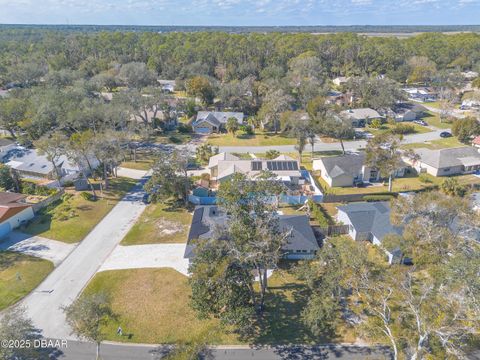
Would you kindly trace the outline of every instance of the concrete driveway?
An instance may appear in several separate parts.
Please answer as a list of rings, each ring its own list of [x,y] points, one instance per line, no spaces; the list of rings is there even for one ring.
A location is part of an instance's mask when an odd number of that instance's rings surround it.
[[[128,168],[118,167],[117,170],[117,175],[121,177],[124,177],[139,180],[148,175],[149,171],[144,170],[132,169]]]
[[[18,252],[52,261],[54,266],[58,266],[71,252],[75,248],[76,244],[69,244],[41,237],[23,233],[18,231],[12,231],[6,240],[0,242],[0,250],[6,250]]]
[[[31,318],[35,327],[43,331],[43,336],[47,337],[65,339],[74,339],[66,322],[65,315],[62,308],[71,304],[78,296],[113,250],[117,246],[145,209],[145,205],[142,201],[144,195],[143,184],[147,179],[142,179],[96,226],[86,237],[44,281],[31,293],[18,304],[26,308],[27,316]]]
[[[185,248],[185,244],[150,244],[146,245],[122,246],[117,246],[100,268],[99,271],[127,269],[150,268],[173,268],[184,275],[188,276],[188,260],[183,258]]]

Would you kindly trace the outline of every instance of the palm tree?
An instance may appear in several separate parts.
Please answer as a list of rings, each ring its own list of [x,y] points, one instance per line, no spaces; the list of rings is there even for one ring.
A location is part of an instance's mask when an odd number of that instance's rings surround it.
[[[313,163],[314,153],[314,148],[316,136],[311,130],[308,134],[308,139],[309,143],[311,146],[311,159]]]

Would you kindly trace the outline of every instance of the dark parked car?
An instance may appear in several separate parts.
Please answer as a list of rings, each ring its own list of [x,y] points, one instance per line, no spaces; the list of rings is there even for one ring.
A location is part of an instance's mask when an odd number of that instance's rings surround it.
[[[451,136],[453,135],[449,132],[445,131],[440,133],[440,137],[445,138],[453,137]]]

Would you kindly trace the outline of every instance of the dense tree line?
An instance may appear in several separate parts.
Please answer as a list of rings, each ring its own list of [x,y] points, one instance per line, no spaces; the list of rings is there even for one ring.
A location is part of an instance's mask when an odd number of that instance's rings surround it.
[[[325,35],[272,33],[230,34],[218,32],[157,34],[148,32],[138,33],[129,32],[69,33],[52,31],[34,32],[26,30],[1,30],[0,35],[0,56],[1,82],[15,81],[12,71],[29,63],[35,63],[52,70],[68,69],[92,76],[109,69],[112,63],[142,62],[165,78],[188,78],[194,75],[207,75],[223,81],[240,80],[250,76],[261,78],[267,77],[276,72],[285,73],[288,69],[290,60],[307,52],[318,59],[319,65],[327,76],[380,73],[398,81],[405,81],[409,75],[407,70],[411,57],[426,57],[436,65],[436,69],[458,68],[464,70],[478,67],[480,60],[480,35],[471,33],[451,35],[428,33],[405,39],[390,37],[368,37],[349,33]],[[223,70],[219,76],[219,68]]]

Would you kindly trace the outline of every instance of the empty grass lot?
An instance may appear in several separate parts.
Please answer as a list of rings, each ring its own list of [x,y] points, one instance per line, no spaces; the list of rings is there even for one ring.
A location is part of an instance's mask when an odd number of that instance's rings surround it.
[[[49,261],[34,257],[18,253],[6,251],[0,252],[0,311],[20,300],[34,289],[53,269],[53,264]]]
[[[355,339],[351,331],[342,325],[337,330],[337,334],[326,334],[322,336],[313,336],[305,327],[300,318],[302,309],[306,306],[307,296],[307,287],[296,278],[286,265],[275,271],[269,281],[269,288],[265,313],[263,319],[259,322],[255,337],[241,341],[235,334],[220,326],[219,320],[199,320],[189,305],[190,288],[186,277],[171,269],[145,269],[110,271],[98,273],[87,287],[84,293],[95,293],[103,290],[109,295],[112,307],[117,316],[108,323],[105,328],[107,340],[148,343],[174,343],[195,341],[199,339],[210,344],[238,344],[244,342],[259,344],[274,344],[336,342],[351,342]],[[115,334],[119,325],[123,328],[124,336],[120,337]]]
[[[217,146],[271,146],[288,145],[292,145],[296,144],[296,139],[288,137],[282,134],[266,133],[258,133],[254,135],[239,134],[239,133],[235,136],[229,133],[227,134],[214,134],[210,135],[207,141],[210,145]]]
[[[126,161],[125,161],[120,164],[120,167],[138,170],[147,170],[151,169],[154,163],[155,159],[156,158],[154,154],[151,154],[138,151],[140,152],[137,152],[136,160],[135,162],[132,155],[130,159]]]
[[[171,204],[150,204],[146,209],[133,227],[122,241],[122,245],[133,245],[163,243],[185,243],[187,239],[189,228],[191,223],[192,215],[186,210],[180,207],[176,207]]]
[[[61,200],[46,208],[42,209],[27,227],[22,231],[35,235],[39,235],[43,237],[68,243],[75,243],[81,241],[108,213],[137,181],[125,178],[115,178],[110,180],[110,188],[102,194],[98,191],[99,199],[95,201],[90,201],[83,198],[79,192],[74,192],[72,197],[67,200]],[[67,216],[65,220],[60,218],[63,215]]]

